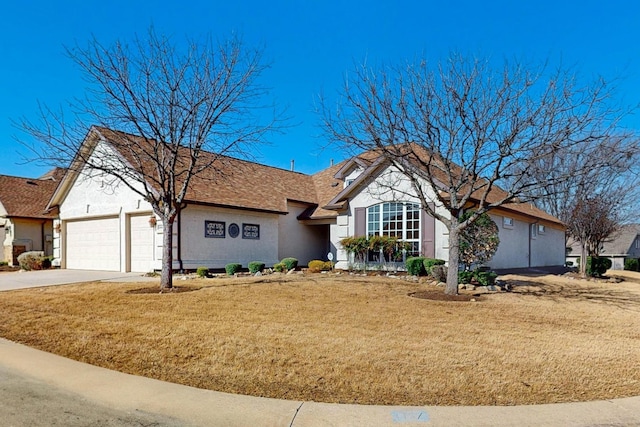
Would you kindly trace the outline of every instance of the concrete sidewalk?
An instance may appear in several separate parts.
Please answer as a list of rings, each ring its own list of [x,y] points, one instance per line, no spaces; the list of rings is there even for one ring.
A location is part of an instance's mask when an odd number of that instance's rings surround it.
[[[0,338],[0,389],[0,418],[9,425],[23,425],[46,426],[58,423],[70,426],[98,425],[113,426],[140,425],[175,426],[463,426],[640,426],[640,397],[583,403],[503,407],[403,407],[344,405],[282,400],[236,395],[204,390],[121,373],[78,362],[8,341]]]

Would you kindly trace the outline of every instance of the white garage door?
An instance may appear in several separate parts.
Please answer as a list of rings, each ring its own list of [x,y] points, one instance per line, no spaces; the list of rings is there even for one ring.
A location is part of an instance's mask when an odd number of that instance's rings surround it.
[[[120,229],[118,217],[106,218],[76,221],[66,222],[66,265],[68,269],[76,269],[120,271]]]
[[[150,214],[143,216],[130,216],[130,230],[131,234],[130,245],[130,270],[133,272],[148,272],[153,270],[154,240],[154,228],[150,226],[149,222]]]

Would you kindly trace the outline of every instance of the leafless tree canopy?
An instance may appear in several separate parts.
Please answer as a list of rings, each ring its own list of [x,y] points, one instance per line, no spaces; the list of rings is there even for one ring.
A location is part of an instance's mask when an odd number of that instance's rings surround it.
[[[179,44],[150,30],[145,37],[135,38],[131,44],[119,41],[111,45],[104,45],[94,38],[84,47],[67,48],[67,54],[79,67],[88,85],[85,98],[72,100],[66,114],[41,106],[40,122],[24,120],[19,124],[38,142],[30,147],[38,161],[72,168],[85,165],[112,178],[114,184],[126,185],[150,202],[155,213],[162,218],[165,229],[162,286],[171,286],[171,234],[171,226],[182,204],[191,179],[198,176],[206,169],[215,169],[221,155],[248,155],[252,144],[260,142],[266,132],[273,130],[276,120],[262,125],[257,119],[266,90],[257,80],[264,70],[260,51],[247,49],[237,37],[217,44],[210,39]],[[109,152],[91,158],[91,150],[79,150],[91,126],[107,131],[113,129],[121,132],[112,133],[108,143],[126,160],[126,164],[109,157]],[[202,155],[206,151],[215,155]]]
[[[487,61],[476,60],[453,54],[441,64],[420,63],[372,68],[363,66],[348,74],[335,107],[322,99],[320,110],[325,134],[348,151],[377,150],[412,182],[414,191],[426,209],[449,228],[449,274],[446,292],[457,293],[458,233],[485,211],[511,202],[531,201],[554,192],[578,177],[607,167],[620,150],[624,157],[631,152],[628,148],[636,145],[636,135],[619,129],[618,120],[624,112],[611,107],[611,90],[603,80],[582,86],[571,72],[506,62],[501,68],[495,68]],[[553,169],[553,164],[599,146],[608,146],[612,155],[588,158],[585,163],[575,164],[569,169]],[[430,207],[427,188],[436,188],[437,204],[446,208],[449,215],[441,215]],[[462,221],[463,210],[472,204],[476,214]]]

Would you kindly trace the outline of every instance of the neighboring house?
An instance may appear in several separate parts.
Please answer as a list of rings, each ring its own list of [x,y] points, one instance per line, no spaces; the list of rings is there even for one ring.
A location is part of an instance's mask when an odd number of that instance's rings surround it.
[[[42,177],[35,179],[0,175],[0,241],[3,245],[0,261],[4,261],[12,265],[17,265],[17,256],[26,251],[42,251],[48,256],[53,255],[53,219],[57,217],[57,212],[46,212],[47,205],[64,173],[63,169],[54,169]]]
[[[333,254],[338,268],[348,268],[349,258],[339,243],[342,238],[362,234],[392,234],[412,243],[411,253],[447,259],[447,232],[442,224],[425,214],[417,200],[377,191],[376,185],[391,170],[372,153],[366,153],[312,175],[304,174],[222,156],[216,161],[217,168],[192,180],[183,208],[174,225],[174,269],[223,268],[227,263],[238,262],[245,266],[251,261],[261,261],[270,266],[287,256],[298,258],[301,266],[314,259],[326,259],[329,252]],[[146,272],[161,267],[162,227],[145,200],[125,185],[111,185],[111,179],[93,171],[74,166],[62,181],[48,205],[59,212],[54,233],[54,263],[64,268]],[[564,226],[560,221],[528,204],[511,204],[491,212],[500,229],[501,245],[490,266],[497,268],[562,265],[565,253]],[[106,156],[126,163],[127,159],[109,142],[126,134],[102,128],[92,128],[83,145],[94,156]],[[137,143],[144,144],[142,139],[127,135]]]
[[[611,259],[612,263],[612,269],[617,270],[623,270],[626,258],[640,258],[640,224],[631,224],[624,226],[602,245],[599,256]],[[571,240],[568,246],[570,249],[566,257],[566,261],[578,266],[581,250],[580,243]]]

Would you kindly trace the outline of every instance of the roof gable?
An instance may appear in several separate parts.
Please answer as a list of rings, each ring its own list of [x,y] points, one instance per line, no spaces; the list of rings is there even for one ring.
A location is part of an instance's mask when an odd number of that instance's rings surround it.
[[[318,199],[313,176],[207,152],[201,152],[201,161],[206,165],[209,161],[214,165],[190,179],[184,201],[188,203],[201,204],[282,213],[288,212],[287,200],[294,200],[312,205],[317,204]],[[155,171],[153,160],[145,149],[149,147],[150,142],[141,137],[104,128],[93,127],[79,150],[85,150],[85,154],[97,155],[94,151],[99,141],[110,146],[131,169],[144,172],[149,177],[148,184],[152,189]],[[65,177],[65,181],[52,199],[50,205],[54,206],[62,203],[72,187],[84,165],[78,156],[69,174]],[[178,168],[183,167],[188,161],[190,154],[186,148],[179,153],[184,160],[178,159]],[[132,152],[117,149],[123,142],[132,144],[141,150]]]
[[[384,168],[391,163],[384,161],[384,157],[373,150],[360,155],[368,166],[353,183],[342,190],[323,207],[327,209],[343,209],[348,200],[362,190],[362,184],[376,178]],[[500,209],[510,211],[536,219],[540,219],[564,226],[560,220],[529,203],[510,202],[500,205]],[[419,164],[419,159],[426,163],[439,161],[423,148],[414,144],[407,144],[406,153],[403,157],[402,161]],[[506,197],[507,193],[495,185],[486,197],[486,203],[494,203]],[[336,178],[346,176],[344,172],[352,170],[354,164],[361,164],[361,162],[349,161],[340,170],[341,175],[336,175]],[[433,179],[436,183],[448,181],[440,169],[435,167]],[[471,202],[479,202],[482,190],[476,190],[471,196]],[[454,174],[464,175],[462,168],[457,165],[451,165]]]
[[[54,212],[47,212],[47,204],[59,183],[54,177],[59,177],[62,172],[61,169],[56,168],[41,178],[35,179],[10,176],[4,175],[0,175],[0,202],[4,208],[7,217],[37,218],[40,219],[50,219],[56,216]]]

